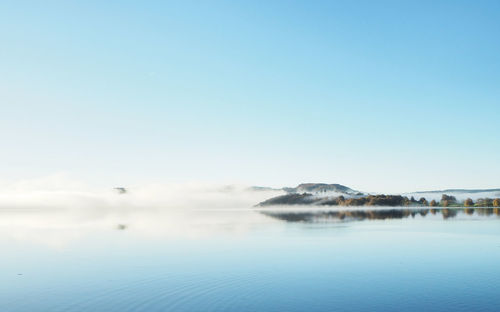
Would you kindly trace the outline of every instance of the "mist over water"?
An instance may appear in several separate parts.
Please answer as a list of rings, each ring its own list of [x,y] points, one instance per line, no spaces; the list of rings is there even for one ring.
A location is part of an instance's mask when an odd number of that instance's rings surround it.
[[[57,246],[65,245],[71,240],[96,231],[114,229],[123,229],[146,237],[194,237],[210,235],[220,232],[243,232],[255,222],[266,218],[250,211],[255,203],[282,193],[278,191],[253,191],[246,186],[199,184],[155,184],[115,189],[97,189],[63,177],[50,177],[45,179],[3,185],[0,191],[0,233],[5,237],[34,240]]]
[[[500,22],[500,1],[214,1],[0,1],[0,312],[369,312],[500,311],[500,148],[498,131],[500,83]]]
[[[103,189],[94,188],[60,177],[2,185],[0,192],[0,247],[3,252],[0,261],[0,311],[18,312],[39,311],[327,311],[403,311],[496,311],[500,301],[496,294],[500,280],[497,263],[500,259],[500,222],[498,208],[443,209],[396,207],[313,207],[309,206],[255,207],[256,203],[284,193],[276,190],[257,190],[243,186],[230,186],[203,184],[161,184]]]

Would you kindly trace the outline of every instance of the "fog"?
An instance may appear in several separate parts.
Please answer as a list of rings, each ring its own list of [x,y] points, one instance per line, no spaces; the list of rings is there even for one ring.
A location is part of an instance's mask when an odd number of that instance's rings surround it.
[[[24,240],[45,244],[57,248],[62,248],[73,241],[89,235],[99,235],[113,231],[125,231],[130,234],[157,239],[191,238],[198,239],[229,232],[237,235],[245,233],[251,229],[271,222],[275,224],[279,222],[260,213],[253,205],[273,197],[285,194],[285,191],[263,188],[253,188],[243,185],[226,185],[203,183],[194,183],[129,185],[120,185],[98,188],[64,175],[54,175],[36,179],[13,181],[0,181],[0,231],[1,239]],[[439,200],[443,194],[454,195],[458,200],[500,197],[500,191],[438,191],[429,192],[406,193],[405,196],[424,197],[428,200]]]
[[[126,187],[124,192],[114,188],[98,189],[63,176],[53,176],[41,179],[18,181],[9,183],[3,182],[0,187],[0,234],[3,239],[28,240],[49,245],[57,248],[61,248],[72,241],[81,237],[111,230],[115,231],[122,230],[138,235],[154,238],[196,238],[205,237],[223,232],[244,233],[250,228],[260,224],[273,221],[253,211],[252,206],[265,199],[282,194],[282,191],[264,190],[256,191],[241,185],[220,185],[197,183],[171,184],[155,184]]]

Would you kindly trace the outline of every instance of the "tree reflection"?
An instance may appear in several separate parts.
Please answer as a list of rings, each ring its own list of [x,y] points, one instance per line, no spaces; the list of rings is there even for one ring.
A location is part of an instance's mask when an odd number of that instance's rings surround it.
[[[289,211],[277,210],[261,211],[262,214],[277,219],[289,222],[303,222],[314,223],[343,222],[369,220],[377,220],[400,219],[420,217],[424,218],[429,216],[429,211],[431,216],[437,216],[441,215],[443,219],[450,219],[459,216],[466,218],[474,216],[482,216],[486,217],[494,215],[500,217],[500,208],[476,208],[469,207],[465,208],[421,209],[386,209],[364,210],[349,210],[327,211]]]

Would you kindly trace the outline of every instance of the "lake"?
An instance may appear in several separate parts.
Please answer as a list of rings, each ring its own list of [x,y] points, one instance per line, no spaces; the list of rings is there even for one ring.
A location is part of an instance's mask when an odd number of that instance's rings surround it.
[[[2,253],[0,260],[0,311],[218,311],[498,311],[500,304],[500,218],[496,209],[378,209],[366,210],[359,208],[345,210],[338,208],[327,210],[306,208],[254,209],[204,208],[180,210],[143,209],[107,212],[54,209],[0,210],[0,246]]]

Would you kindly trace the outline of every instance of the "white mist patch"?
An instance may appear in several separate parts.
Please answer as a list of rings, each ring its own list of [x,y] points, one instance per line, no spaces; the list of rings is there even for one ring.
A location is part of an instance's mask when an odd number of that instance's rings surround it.
[[[124,230],[138,235],[161,238],[170,237],[204,237],[222,231],[240,233],[262,222],[271,222],[267,218],[253,211],[253,206],[260,201],[284,193],[276,190],[256,191],[245,186],[234,185],[230,186],[194,183],[178,184],[156,184],[127,187],[122,190],[112,188],[104,189],[93,188],[76,181],[72,181],[64,177],[59,176],[29,181],[22,181],[8,184],[4,183],[0,186],[0,236],[40,242],[57,247],[63,246],[69,242],[90,233],[111,230]]]
[[[95,209],[160,208],[164,209],[245,208],[251,207],[260,201],[284,193],[279,190],[254,190],[246,186],[238,185],[221,185],[194,183],[174,184],[153,184],[127,187],[120,186],[103,189],[94,188],[77,181],[72,180],[63,175],[54,175],[46,178],[20,181],[12,183],[0,183],[0,209],[18,210],[35,209],[78,209],[82,208]]]

